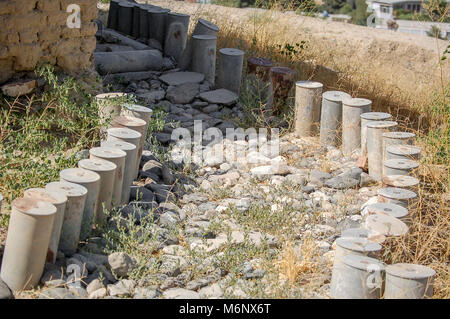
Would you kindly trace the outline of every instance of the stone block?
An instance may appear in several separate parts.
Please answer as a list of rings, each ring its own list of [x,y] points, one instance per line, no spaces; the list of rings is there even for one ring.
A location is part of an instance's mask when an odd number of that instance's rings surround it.
[[[31,29],[27,29],[19,32],[19,34],[20,42],[24,44],[29,44],[38,41],[38,38],[37,33],[35,30]]]
[[[37,4],[37,9],[43,12],[49,12],[60,11],[61,9],[60,1],[58,0],[39,0]]]

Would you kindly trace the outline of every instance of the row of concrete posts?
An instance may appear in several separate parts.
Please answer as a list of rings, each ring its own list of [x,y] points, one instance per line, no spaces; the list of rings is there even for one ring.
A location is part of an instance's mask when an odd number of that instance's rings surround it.
[[[147,133],[152,110],[143,106],[123,103],[124,93],[109,93],[96,96],[96,102],[108,136],[100,145],[89,150],[89,158],[80,160],[77,167],[60,171],[60,180],[48,184],[43,188],[33,188],[25,191],[23,196],[12,201],[10,219],[0,276],[13,292],[34,288],[39,282],[46,262],[52,263],[56,261],[59,250],[69,257],[76,252],[79,242],[88,239],[94,227],[102,227],[107,221],[107,211],[129,202],[131,187],[138,174],[144,141]]]
[[[361,98],[352,98],[348,93],[337,91],[322,92],[323,86],[320,82],[306,81],[296,82],[295,111],[295,131],[298,137],[309,137],[320,134],[320,143],[324,146],[341,147],[345,156],[359,155],[364,160],[367,156],[369,175],[375,180],[383,183],[383,187],[378,192],[377,202],[363,207],[362,214],[364,228],[347,229],[336,242],[336,250],[331,283],[330,295],[334,298],[375,299],[379,298],[392,299],[430,298],[433,293],[434,269],[420,265],[403,263],[388,265],[379,260],[383,242],[389,237],[404,236],[408,231],[412,216],[407,211],[417,203],[418,178],[414,177],[420,164],[415,161],[419,159],[421,149],[413,145],[415,134],[395,131],[399,123],[392,121],[391,114],[371,111],[372,101]]]

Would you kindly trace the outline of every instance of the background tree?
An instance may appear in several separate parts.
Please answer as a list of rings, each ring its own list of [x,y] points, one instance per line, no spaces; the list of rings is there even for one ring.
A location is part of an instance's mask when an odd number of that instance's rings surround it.
[[[356,24],[366,26],[367,24],[367,19],[370,14],[371,13],[367,12],[367,7],[368,7],[365,1],[366,0],[356,0],[356,10],[351,13],[352,18],[352,22]]]

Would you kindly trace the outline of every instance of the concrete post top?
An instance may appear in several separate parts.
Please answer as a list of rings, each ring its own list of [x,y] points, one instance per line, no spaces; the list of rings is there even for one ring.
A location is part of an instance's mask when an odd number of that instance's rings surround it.
[[[153,110],[147,107],[141,105],[133,104],[123,104],[122,106],[128,110],[137,112],[142,113],[153,113]]]
[[[96,99],[110,99],[119,98],[127,96],[127,94],[126,93],[116,92],[114,93],[104,93],[96,95]]]
[[[388,265],[386,268],[386,273],[390,275],[402,278],[409,279],[423,279],[432,277],[436,275],[436,272],[432,268],[421,265],[404,263],[397,263],[399,264]]]
[[[114,118],[113,123],[114,124],[129,127],[141,127],[146,125],[146,122],[143,120],[135,117],[127,116],[121,115],[123,116],[118,116]]]
[[[255,66],[268,67],[273,67],[275,63],[270,60],[264,58],[258,57],[251,57],[247,59],[248,64],[251,64]]]
[[[297,81],[296,84],[297,87],[300,87],[308,89],[316,89],[323,88],[323,84],[319,82],[311,81]]]
[[[26,190],[24,193],[24,198],[29,198],[36,199],[36,200],[48,202],[55,205],[59,205],[64,203],[68,200],[66,195],[60,192],[58,192],[47,190],[43,188],[33,188]]]
[[[147,10],[151,8],[154,8],[155,6],[148,4],[141,4],[137,3],[139,4],[135,4],[135,6],[140,8],[141,9]]]
[[[342,238],[350,237],[353,238],[368,238],[369,234],[369,232],[367,229],[363,228],[351,228],[343,231],[342,230],[341,237]]]
[[[401,188],[387,187],[388,188],[383,188],[378,190],[378,195],[388,198],[393,199],[404,200],[413,199],[417,197],[417,195],[415,192]]]
[[[136,147],[134,144],[118,140],[115,141],[102,141],[101,143],[101,147],[111,148],[118,149],[125,151],[131,151],[137,148]]]
[[[419,155],[421,152],[421,148],[416,146],[410,145],[391,145],[386,148],[387,152],[393,154],[404,156],[410,156]]]
[[[78,166],[81,168],[97,172],[105,172],[114,171],[117,167],[117,165],[109,161],[104,160],[100,159],[83,159],[78,162]]]
[[[412,160],[404,159],[392,159],[384,161],[384,165],[387,167],[392,168],[409,170],[410,169],[415,169],[419,167],[419,163],[416,162]]]
[[[344,92],[340,91],[328,91],[323,93],[323,99],[324,99],[335,102],[341,102],[345,99],[350,99],[351,97],[350,95]]]
[[[420,181],[416,178],[412,176],[404,175],[387,175],[389,176],[384,176],[382,180],[383,183],[390,186],[402,188],[407,187],[413,187],[418,185]]]
[[[351,98],[343,100],[343,104],[347,106],[356,107],[362,107],[367,106],[372,104],[372,101],[367,99],[361,98]]]
[[[405,223],[398,219],[390,215],[380,214],[374,214],[368,216],[365,222],[365,227],[370,231],[388,236],[401,236],[405,235],[408,231],[408,227]]]
[[[171,10],[169,9],[157,7],[151,7],[153,8],[148,8],[147,12],[154,14],[165,14],[170,12]]]
[[[62,191],[68,198],[81,197],[87,195],[88,190],[83,186],[74,183],[68,182],[52,182],[48,184],[47,184],[45,188],[47,190],[53,191],[60,192]]]
[[[402,218],[408,215],[408,210],[405,208],[401,206],[395,204],[389,203],[375,203],[377,204],[372,204],[366,207],[369,214],[380,214],[389,215],[396,218]]]
[[[379,244],[383,243],[386,239],[384,235],[378,234],[374,234],[370,232],[366,229],[361,227],[362,228],[352,228],[342,231],[341,236],[341,238],[360,238],[367,239],[371,241]]]
[[[100,176],[96,173],[92,171],[81,168],[71,168],[63,170],[60,173],[60,178],[66,181],[68,181],[74,183],[92,183],[96,182],[100,180]]]
[[[57,211],[56,207],[52,203],[31,198],[17,198],[11,203],[12,207],[25,214],[35,216],[47,216],[54,215]]]
[[[220,53],[224,55],[236,56],[240,56],[244,55],[244,51],[234,48],[223,48],[219,50]]]
[[[89,150],[89,151],[91,155],[107,159],[116,159],[126,157],[126,153],[120,149],[104,147],[97,147]]]
[[[123,7],[130,8],[134,7],[136,4],[129,2],[119,2],[119,6]]]
[[[296,71],[290,68],[286,67],[272,67],[270,70],[271,73],[288,74],[295,75],[296,73]]]
[[[373,122],[369,122],[367,125],[368,128],[383,129],[394,127],[398,125],[398,123],[394,121],[371,121]]]
[[[208,35],[193,35],[192,38],[196,40],[217,40],[217,37],[216,36]]]
[[[210,29],[214,31],[219,32],[219,28],[218,26],[214,24],[209,21],[200,18],[198,21],[198,23],[199,23]]]
[[[141,138],[142,134],[134,130],[127,128],[109,128],[107,131],[108,135],[110,135],[114,137],[119,138],[134,139]]]
[[[384,137],[392,139],[408,139],[413,138],[417,135],[416,134],[407,132],[385,132],[387,133],[383,133],[383,137]]]
[[[336,242],[337,246],[350,250],[361,252],[375,252],[381,250],[382,246],[379,244],[371,241],[365,238],[345,238],[341,237],[336,240]]]
[[[169,12],[171,13],[167,13],[171,16],[185,18],[190,17],[190,15],[179,13],[173,12]]]
[[[388,120],[392,118],[392,115],[388,113],[380,112],[369,112],[361,114],[361,118],[366,120],[370,120],[379,121]]]
[[[351,254],[344,256],[341,261],[345,264],[354,268],[365,271],[375,271],[373,270],[381,271],[385,271],[385,264],[380,261],[374,258],[358,255]]]

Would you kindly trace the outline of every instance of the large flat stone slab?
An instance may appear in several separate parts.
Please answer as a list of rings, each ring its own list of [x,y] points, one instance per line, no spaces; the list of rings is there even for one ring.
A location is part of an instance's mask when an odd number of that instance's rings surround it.
[[[238,100],[238,96],[234,93],[225,89],[219,89],[217,90],[201,93],[200,96],[201,99],[206,101],[211,104],[219,104],[228,106],[233,104],[237,102]]]
[[[171,73],[168,73],[161,76],[160,75],[160,80],[167,84],[172,86],[176,86],[188,83],[200,83],[204,81],[205,77],[203,74],[194,72],[175,72]]]

